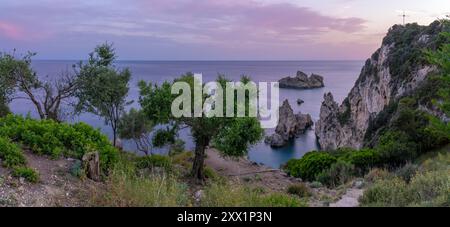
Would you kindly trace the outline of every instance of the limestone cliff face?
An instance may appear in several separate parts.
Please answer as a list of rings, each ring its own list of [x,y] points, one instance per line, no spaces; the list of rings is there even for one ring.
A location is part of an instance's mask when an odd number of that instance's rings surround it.
[[[315,132],[322,150],[328,150],[343,147],[361,148],[364,143],[365,135],[371,121],[391,102],[415,90],[435,68],[426,64],[422,50],[435,48],[437,37],[442,28],[439,22],[435,22],[429,26],[419,26],[414,24],[392,27],[384,39],[381,47],[366,62],[353,88],[340,106],[334,100],[332,94],[325,94],[320,113],[320,118],[316,124]]]

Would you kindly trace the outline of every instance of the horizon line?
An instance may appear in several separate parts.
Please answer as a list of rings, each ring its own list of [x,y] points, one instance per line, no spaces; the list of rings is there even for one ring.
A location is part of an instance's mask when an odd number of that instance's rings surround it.
[[[178,60],[180,59],[172,60],[162,60],[140,59],[118,59],[117,62],[135,61],[148,62],[169,62],[167,61],[176,62],[200,62],[198,61],[205,62],[258,62],[288,62],[309,61],[364,61],[367,59],[311,59],[305,60],[307,59],[297,60],[251,60],[247,59],[243,60],[230,60],[224,59],[204,60],[200,59],[190,60]],[[33,59],[33,61],[85,61],[88,59]]]

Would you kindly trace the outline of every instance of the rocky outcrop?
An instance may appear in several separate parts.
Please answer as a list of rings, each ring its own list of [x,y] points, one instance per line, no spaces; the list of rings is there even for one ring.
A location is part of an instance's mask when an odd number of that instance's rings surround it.
[[[305,114],[297,113],[299,114],[294,114],[292,109],[288,101],[289,100],[285,100],[279,110],[279,121],[274,134],[265,138],[265,142],[273,147],[282,147],[286,145],[289,140],[294,138],[300,134],[304,133],[304,132],[314,124],[309,114]]]
[[[435,68],[420,61],[422,50],[435,48],[435,40],[443,26],[436,22],[428,26],[419,26],[415,24],[404,26],[394,26],[384,39],[381,47],[366,62],[354,86],[342,104],[338,105],[330,93],[325,94],[320,113],[320,118],[316,124],[315,130],[318,142],[323,150],[328,150],[343,147],[361,148],[364,144],[367,131],[371,122],[387,107],[389,103],[415,91]]]
[[[313,74],[309,77],[304,72],[298,71],[296,76],[294,77],[286,77],[279,80],[279,87],[282,88],[307,89],[318,88],[324,87],[323,77],[315,74]]]

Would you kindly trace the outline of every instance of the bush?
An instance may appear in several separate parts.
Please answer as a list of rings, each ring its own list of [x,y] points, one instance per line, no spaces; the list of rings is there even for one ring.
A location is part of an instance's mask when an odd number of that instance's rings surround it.
[[[405,133],[398,131],[389,131],[380,138],[380,142],[376,149],[380,153],[381,159],[383,163],[388,164],[392,166],[399,166],[407,162],[412,160],[417,157],[417,147],[416,143],[412,142]]]
[[[214,182],[205,188],[202,194],[199,205],[205,207],[294,207],[305,206],[308,204],[294,196],[278,193],[273,193],[265,194],[259,190],[247,187],[237,184],[233,184],[226,182]]]
[[[0,117],[3,117],[10,113],[10,110],[7,104],[3,101],[2,100],[1,96],[0,99]]]
[[[361,175],[368,171],[369,169],[377,166],[381,164],[380,161],[380,156],[378,152],[372,149],[363,149],[349,153],[346,157],[342,158],[347,161],[353,165],[358,172]]]
[[[98,192],[94,192],[92,202],[94,206],[121,207],[159,207],[192,206],[189,202],[189,198],[187,185],[181,183],[173,176],[169,174],[156,175],[137,175],[134,163],[124,160],[120,160],[111,170],[106,182],[106,189]]]
[[[398,207],[409,206],[450,206],[448,194],[450,187],[450,177],[447,169],[439,171],[434,171],[416,174],[411,180],[409,184],[400,178],[398,177],[376,181],[370,188],[366,190],[360,200],[362,206],[394,206]]]
[[[98,151],[100,155],[100,163],[102,170],[106,172],[117,160],[118,150],[110,143],[109,139],[98,130],[94,129],[90,126],[84,123],[79,123],[71,125],[64,123],[58,123],[51,120],[36,120],[13,115],[9,115],[0,119],[0,136],[7,137],[19,142],[28,147],[35,153],[49,155],[55,158],[65,155],[79,159],[86,153],[94,151]]]
[[[0,138],[0,157],[2,160],[2,165],[6,167],[12,167],[24,165],[26,164],[26,160],[24,155],[23,154],[21,149],[16,144],[12,143],[9,139],[1,137]]]
[[[395,172],[396,176],[401,178],[402,179],[407,182],[411,182],[410,181],[417,172],[419,168],[417,165],[409,163],[406,164],[406,165],[399,169]]]
[[[364,178],[366,181],[374,183],[375,182],[382,180],[390,179],[393,177],[391,173],[388,171],[384,169],[375,168],[371,170],[366,174]]]
[[[310,152],[304,155],[301,159],[293,159],[287,162],[285,168],[288,173],[292,176],[301,178],[304,180],[311,181],[315,180],[315,177],[324,170],[329,168],[331,165],[337,161],[336,157],[332,156],[329,152]]]
[[[156,167],[161,167],[167,170],[169,170],[172,168],[172,164],[170,158],[166,156],[158,155],[154,154],[154,155],[145,156],[137,158],[136,162],[136,166],[141,169],[146,168],[151,168],[149,169]]]
[[[378,181],[368,189],[364,193],[362,197],[360,198],[360,202],[362,206],[378,206],[376,207],[393,206],[395,207],[400,206],[406,206],[411,199],[412,198],[408,198],[408,195],[406,186],[407,186],[406,182],[399,178],[395,177],[395,178],[388,180],[382,180]]]
[[[351,180],[355,174],[355,170],[354,165],[353,165],[348,162],[342,160],[338,160],[338,161],[330,166],[330,168],[324,170],[319,174],[316,176],[316,180],[326,185],[331,187],[335,187],[339,185],[344,184]]]
[[[287,190],[288,193],[291,194],[296,195],[302,198],[311,196],[311,191],[310,189],[306,184],[302,183],[298,183],[296,184],[290,185]]]
[[[37,183],[39,180],[39,175],[34,169],[27,167],[15,167],[13,170],[12,175],[16,177],[22,177],[26,179],[28,181],[32,183]]]
[[[311,188],[318,188],[323,187],[323,184],[321,182],[317,181],[313,181],[310,185]]]

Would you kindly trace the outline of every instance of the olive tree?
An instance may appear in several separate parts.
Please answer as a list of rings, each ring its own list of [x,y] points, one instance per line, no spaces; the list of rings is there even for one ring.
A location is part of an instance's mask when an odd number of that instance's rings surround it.
[[[177,128],[189,127],[195,143],[194,159],[191,172],[193,177],[199,182],[202,182],[204,178],[204,163],[207,147],[212,145],[220,151],[223,155],[237,157],[242,156],[246,154],[249,146],[259,141],[263,135],[263,131],[257,118],[255,117],[214,117],[208,116],[203,112],[198,116],[194,117],[194,108],[189,108],[192,110],[191,117],[186,117],[176,118],[172,115],[171,110],[172,103],[176,97],[171,92],[169,82],[160,87],[145,84],[143,81],[140,85],[141,91],[140,103],[147,116],[151,119],[158,118],[162,122],[176,122],[175,124],[181,126]],[[184,82],[188,84],[191,90],[191,94],[194,94],[194,89],[196,81],[192,73],[188,73],[173,82]],[[218,82],[223,86],[227,81],[223,77],[219,77]],[[202,103],[210,96],[202,95]],[[239,102],[233,102],[235,111]],[[227,100],[223,100],[225,104]],[[194,101],[190,103],[193,105]]]
[[[77,87],[76,76],[68,71],[64,71],[59,75],[58,79],[53,80],[43,81],[31,67],[31,59],[36,53],[29,53],[21,58],[16,58],[14,54],[4,54],[0,55],[0,106],[6,106],[11,99],[24,98],[30,100],[36,108],[38,114],[41,119],[49,119],[57,121],[62,121],[62,104],[67,101],[68,102],[73,95]],[[18,91],[24,93],[26,97],[13,96]]]
[[[86,63],[80,62],[74,66],[77,76],[78,88],[74,94],[78,101],[75,107],[76,113],[86,112],[90,112],[103,118],[106,124],[111,126],[113,134],[113,143],[116,147],[117,136],[120,120],[125,111],[125,107],[131,103],[126,100],[129,90],[129,82],[131,78],[131,74],[128,68],[122,69],[117,69],[114,64],[116,57],[115,50],[111,44],[106,43],[96,47],[93,53],[89,54],[89,58]]]

